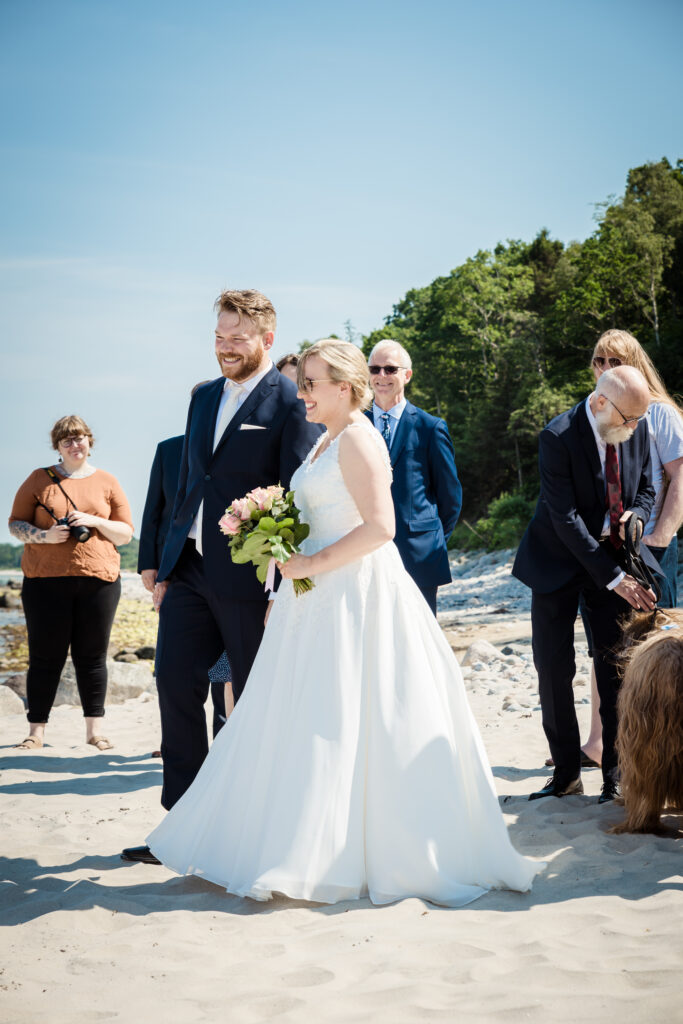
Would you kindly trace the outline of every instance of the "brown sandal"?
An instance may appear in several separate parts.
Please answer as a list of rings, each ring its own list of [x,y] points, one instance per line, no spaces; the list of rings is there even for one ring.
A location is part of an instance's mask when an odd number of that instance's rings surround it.
[[[99,751],[103,751],[113,749],[113,745],[106,737],[99,735],[98,736],[94,736],[87,740],[87,744],[95,746]]]
[[[15,745],[14,744],[14,749],[25,749],[29,750],[36,749],[40,749],[44,747],[43,741],[36,736],[29,736],[20,743]]]

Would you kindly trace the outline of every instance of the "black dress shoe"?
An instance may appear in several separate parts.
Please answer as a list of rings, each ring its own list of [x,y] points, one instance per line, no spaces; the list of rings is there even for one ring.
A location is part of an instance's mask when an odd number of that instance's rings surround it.
[[[620,795],[618,784],[614,779],[609,779],[603,783],[600,795],[598,799],[598,804],[603,804],[612,801]]]
[[[121,853],[121,859],[128,861],[146,863],[159,865],[161,863],[154,855],[147,845],[124,849]]]
[[[540,799],[546,797],[552,796],[560,798],[568,795],[581,794],[584,792],[583,785],[580,776],[573,780],[565,781],[557,779],[557,773],[555,773],[547,783],[543,789],[529,795],[529,801]]]

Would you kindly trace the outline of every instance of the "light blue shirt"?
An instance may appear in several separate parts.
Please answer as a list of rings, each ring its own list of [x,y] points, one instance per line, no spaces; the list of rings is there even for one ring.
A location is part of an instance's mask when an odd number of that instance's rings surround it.
[[[374,402],[372,408],[374,426],[382,433],[384,424],[382,418],[385,414],[389,416],[389,429],[390,435],[389,444],[389,448],[391,448],[397,427],[408,400],[404,398],[400,402],[386,411],[382,409]]]
[[[655,402],[649,405],[647,416],[652,464],[653,482],[656,495],[650,518],[644,532],[647,536],[653,532],[663,506],[667,487],[664,473],[663,464],[677,460],[683,456],[683,420],[676,409],[666,403]]]

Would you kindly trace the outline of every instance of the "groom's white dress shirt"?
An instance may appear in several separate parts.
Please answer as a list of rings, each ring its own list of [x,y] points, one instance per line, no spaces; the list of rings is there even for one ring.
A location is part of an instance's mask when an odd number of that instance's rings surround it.
[[[274,365],[270,360],[268,366],[258,374],[242,382],[234,382],[226,377],[217,413],[213,445],[214,452],[229,422],[243,403]],[[203,500],[198,509],[197,514],[188,533],[188,539],[194,539],[198,552],[202,554],[201,539],[201,531],[203,516]]]

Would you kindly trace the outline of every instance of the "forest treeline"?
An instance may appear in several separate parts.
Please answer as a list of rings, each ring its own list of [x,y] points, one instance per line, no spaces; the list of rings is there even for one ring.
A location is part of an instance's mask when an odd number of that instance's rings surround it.
[[[23,550],[23,544],[0,543],[0,569],[19,569]],[[139,543],[138,538],[133,538],[129,544],[119,548],[121,560],[121,570],[137,571]]]
[[[531,241],[506,241],[491,251],[481,250],[447,275],[407,293],[381,327],[362,339],[366,355],[378,340],[389,337],[399,340],[410,352],[416,377],[408,388],[411,401],[447,421],[453,440],[464,493],[463,514],[453,541],[462,546],[513,546],[526,526],[538,493],[537,440],[540,429],[555,415],[578,401],[592,390],[591,352],[599,334],[614,326],[631,331],[648,352],[671,392],[683,392],[683,159],[674,167],[666,158],[629,170],[624,195],[596,205],[596,230],[584,242],[553,240],[545,228]]]

